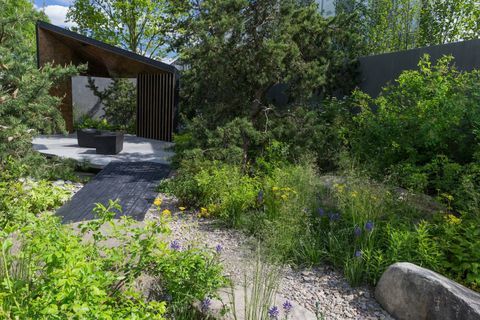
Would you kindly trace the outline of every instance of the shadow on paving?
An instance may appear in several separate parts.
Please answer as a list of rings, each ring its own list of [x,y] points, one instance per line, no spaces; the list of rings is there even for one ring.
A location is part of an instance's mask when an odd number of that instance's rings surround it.
[[[145,214],[152,204],[157,193],[156,188],[162,179],[168,177],[170,170],[170,166],[158,163],[150,162],[113,162],[109,164],[66,203],[62,207],[57,210],[56,214],[62,217],[63,223],[70,223],[94,219],[93,210],[97,202],[107,205],[109,200],[114,200],[118,199],[122,208],[122,212],[118,212],[115,218],[118,218],[123,215],[128,215],[139,221],[143,220]]]

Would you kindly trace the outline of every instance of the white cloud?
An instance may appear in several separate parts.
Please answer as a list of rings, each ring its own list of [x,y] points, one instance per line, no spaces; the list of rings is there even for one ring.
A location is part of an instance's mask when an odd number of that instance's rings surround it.
[[[68,11],[68,7],[67,6],[55,5],[49,5],[45,7],[45,13],[50,19],[52,24],[63,27],[71,27],[75,25],[75,23],[70,22],[66,23],[66,15]]]
[[[72,4],[73,2],[73,0],[56,0],[55,2],[68,6]]]

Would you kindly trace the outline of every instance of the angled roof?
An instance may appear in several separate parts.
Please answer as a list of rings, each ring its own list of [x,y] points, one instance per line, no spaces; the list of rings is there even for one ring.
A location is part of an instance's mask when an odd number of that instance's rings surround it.
[[[88,69],[87,73],[92,76],[117,77],[135,77],[140,73],[174,73],[178,78],[178,70],[173,66],[108,44],[91,38],[42,21],[37,21],[37,60],[40,67],[47,62],[53,62],[57,64],[73,63],[76,64],[88,63]]]

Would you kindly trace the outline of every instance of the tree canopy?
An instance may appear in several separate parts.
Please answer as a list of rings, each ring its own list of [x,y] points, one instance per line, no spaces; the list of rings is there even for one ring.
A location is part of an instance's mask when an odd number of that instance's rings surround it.
[[[125,49],[153,58],[160,58],[163,56],[167,38],[171,35],[171,26],[174,16],[174,12],[170,7],[166,0],[75,0],[69,10],[67,16],[68,20],[76,23],[72,30],[110,44],[119,46]]]
[[[183,86],[183,102],[182,107],[190,116],[201,115],[208,118],[213,127],[236,117],[248,117],[254,121],[260,117],[277,111],[268,98],[269,91],[275,86],[286,85],[290,105],[306,100],[314,94],[321,95],[331,94],[336,89],[351,87],[354,79],[349,71],[353,69],[356,55],[354,34],[346,35],[350,17],[343,15],[332,18],[324,18],[315,3],[305,4],[305,1],[285,0],[261,0],[257,1],[235,0],[216,1],[212,0],[184,1],[187,14],[179,24],[179,30],[185,30],[179,36],[175,45],[181,60],[187,67],[182,78]],[[354,50],[341,50],[347,47]]]

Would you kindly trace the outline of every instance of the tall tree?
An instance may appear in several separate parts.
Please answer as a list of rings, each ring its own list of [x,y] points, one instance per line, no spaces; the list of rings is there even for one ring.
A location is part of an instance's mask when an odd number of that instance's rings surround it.
[[[165,53],[164,51],[167,37],[172,34],[171,23],[174,17],[174,7],[169,7],[166,0],[75,0],[69,9],[67,16],[68,20],[77,24],[72,30],[110,44],[115,45],[134,52],[154,58],[161,58]]]
[[[201,115],[208,119],[208,123],[214,127],[222,124],[236,117],[248,117],[255,123],[259,118],[277,111],[269,102],[268,93],[274,86],[286,85],[291,105],[309,98],[315,93],[322,95],[331,94],[334,87],[351,86],[352,77],[348,70],[352,70],[357,52],[342,49],[346,47],[355,47],[351,43],[355,37],[345,36],[345,27],[349,22],[348,17],[323,18],[317,5],[294,0],[226,0],[222,1],[208,0],[185,1],[188,15],[179,26],[179,30],[184,30],[176,45],[182,61],[188,66],[182,78],[182,108],[190,116]]]
[[[13,47],[21,45],[23,50],[28,50],[31,54],[35,49],[35,24],[36,20],[43,20],[48,21],[48,17],[43,12],[35,10],[31,1],[27,0],[0,0],[0,45],[4,46],[9,45]]]
[[[22,159],[31,149],[31,138],[34,133],[49,133],[65,130],[65,123],[60,112],[57,108],[61,99],[50,95],[50,90],[59,80],[77,73],[77,69],[71,66],[63,67],[47,65],[41,69],[37,69],[34,52],[35,25],[36,19],[42,17],[42,13],[36,11],[30,1],[0,0],[0,53],[0,171],[4,170],[4,165],[12,159]],[[20,1],[25,6],[18,6]]]
[[[359,16],[358,25],[353,27],[362,35],[366,55],[409,49],[421,46],[435,45],[476,38],[480,38],[480,3],[476,0],[339,0],[335,0],[337,13],[346,12],[356,12]]]
[[[447,43],[464,40],[480,38],[480,2],[477,0],[422,0],[422,7],[420,25],[419,44],[423,46],[442,44]]]
[[[357,12],[360,18],[356,21],[361,24],[355,28],[362,33],[365,48],[365,55],[410,49],[417,46],[417,41],[418,23],[420,15],[420,0],[337,0],[335,3],[337,13],[346,12]]]

